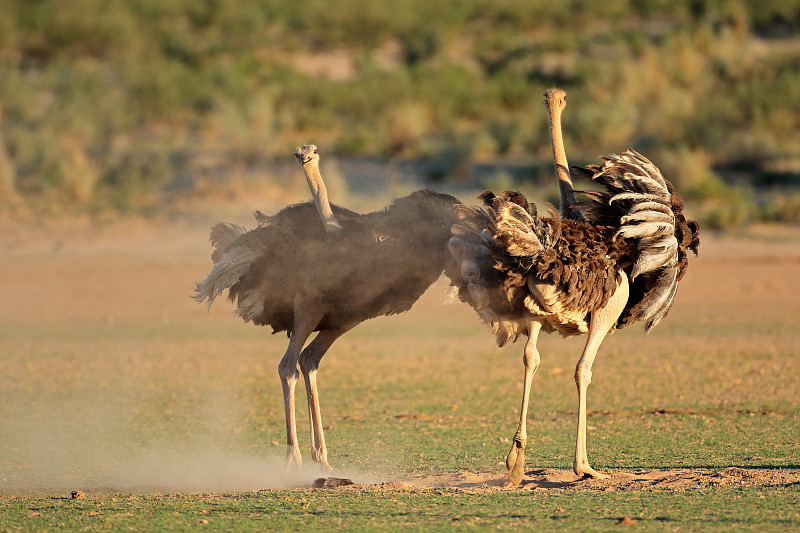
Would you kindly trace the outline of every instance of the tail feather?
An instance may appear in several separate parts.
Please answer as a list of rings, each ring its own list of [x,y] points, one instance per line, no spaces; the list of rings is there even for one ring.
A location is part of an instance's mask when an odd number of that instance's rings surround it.
[[[624,226],[630,223],[665,223],[674,226],[675,219],[673,214],[660,211],[640,210],[635,211],[631,209],[628,215],[621,217],[621,222]]]
[[[236,283],[248,272],[251,262],[257,257],[257,253],[245,246],[234,246],[222,254],[205,280],[197,284],[195,294],[193,298],[199,302],[207,301],[209,309],[216,297]]]
[[[617,172],[621,171],[632,173],[636,178],[651,179],[657,182],[659,188],[667,188],[666,181],[658,168],[648,159],[633,149],[629,149],[621,155],[614,154],[601,157],[601,160],[605,160],[604,168],[611,167]]]
[[[635,238],[645,238],[655,236],[674,236],[674,223],[651,222],[645,223],[626,223],[615,233],[615,238],[621,237],[626,239]]]
[[[580,169],[576,174],[589,177],[594,182],[602,186],[603,190],[586,193],[585,211],[593,223],[614,225],[618,228],[613,238],[627,243],[630,255],[630,263],[626,270],[634,284],[629,304],[619,321],[621,326],[637,320],[643,321],[648,331],[666,316],[673,303],[679,281],[686,266],[686,248],[696,251],[698,230],[696,223],[686,221],[682,213],[683,201],[678,194],[653,163],[632,149],[621,154],[602,157],[603,165]]]
[[[234,241],[246,233],[246,228],[233,223],[221,222],[211,228],[210,239],[213,249],[211,256],[214,266],[210,274],[201,282],[196,284],[195,293],[192,297],[200,303],[207,301],[209,309],[217,296],[234,284],[248,271],[250,264],[256,257],[256,253],[251,249],[242,245],[233,245]]]
[[[642,211],[646,211],[654,213],[661,213],[672,216],[674,214],[670,206],[659,202],[649,202],[645,201],[645,202],[635,204],[630,208],[629,213],[631,214],[638,213]]]
[[[661,195],[652,193],[632,192],[626,192],[612,196],[609,201],[609,205],[615,202],[622,201],[630,201],[637,203],[645,201],[652,202],[665,202]],[[669,205],[669,203],[665,203],[664,205]],[[670,202],[668,198],[666,202]]]
[[[673,247],[669,246],[654,251],[649,247],[641,250],[633,267],[631,274],[631,280],[635,280],[638,276],[654,271],[663,267],[674,267],[677,262],[677,246]]]
[[[642,314],[647,317],[645,320],[645,331],[649,331],[659,323],[668,313],[674,301],[678,288],[677,275],[678,269],[671,269],[662,273],[664,279],[657,282],[666,289],[657,292],[658,297],[646,302],[647,306],[643,308]]]
[[[212,227],[210,237],[211,244],[214,249],[211,256],[212,260],[215,264],[219,262],[228,246],[235,240],[246,232],[245,228],[237,224],[226,222],[221,222]]]

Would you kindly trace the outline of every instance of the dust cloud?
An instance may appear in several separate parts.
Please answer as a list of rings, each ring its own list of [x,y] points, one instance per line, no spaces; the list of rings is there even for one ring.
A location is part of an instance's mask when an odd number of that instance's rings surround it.
[[[71,398],[55,404],[37,402],[34,411],[26,410],[24,416],[4,417],[0,440],[0,493],[80,491],[127,492],[222,492],[309,487],[316,478],[330,475],[308,459],[299,470],[287,472],[283,456],[284,446],[267,443],[259,448],[231,437],[221,438],[219,428],[200,427],[190,435],[180,431],[159,442],[142,442],[135,417],[110,410],[103,402]],[[365,476],[348,472],[346,476],[367,483]]]
[[[320,474],[311,467],[292,473],[285,473],[285,465],[278,453],[266,458],[202,444],[167,446],[153,445],[137,446],[121,437],[114,438],[106,431],[88,435],[78,427],[74,433],[51,430],[44,426],[35,427],[30,423],[8,428],[14,434],[15,442],[4,450],[4,455],[0,461],[0,493],[33,490],[104,490],[134,492],[171,491],[180,492],[208,492],[289,488],[309,485]]]

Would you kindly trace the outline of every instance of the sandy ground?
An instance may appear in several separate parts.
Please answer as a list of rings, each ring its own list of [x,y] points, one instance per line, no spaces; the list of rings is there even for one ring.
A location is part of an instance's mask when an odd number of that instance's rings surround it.
[[[536,469],[528,471],[519,487],[508,486],[505,476],[495,473],[466,473],[448,474],[411,478],[403,482],[387,482],[376,484],[356,484],[355,487],[415,490],[430,488],[447,488],[476,491],[523,490],[537,491],[556,489],[576,491],[586,490],[601,491],[635,491],[658,490],[680,491],[698,487],[736,485],[771,485],[800,482],[800,474],[770,470],[759,470],[731,467],[714,471],[687,469],[678,469],[631,472],[612,472],[609,478],[601,480],[581,479],[570,470],[550,469]]]
[[[49,326],[82,323],[150,319],[167,324],[198,312],[186,303],[190,281],[202,279],[209,268],[207,231],[214,218],[196,213],[178,217],[158,216],[151,219],[125,218],[79,218],[18,221],[0,216],[0,295],[0,322],[7,324]],[[798,279],[800,275],[800,228],[758,227],[724,235],[702,234],[701,257],[693,262],[681,298],[681,305],[694,307],[701,312],[737,313],[750,308],[782,320],[800,320]],[[737,484],[770,484],[800,482],[798,475],[779,471],[728,468],[717,471],[673,470],[630,473],[618,471],[605,481],[579,480],[568,470],[532,470],[527,473],[520,490],[682,490],[692,487]],[[502,472],[445,474],[394,480],[355,481],[355,488],[418,490],[431,487],[465,490],[507,490]],[[248,211],[239,210],[234,221],[248,223]],[[228,317],[228,309],[217,312]],[[724,295],[722,304],[717,296]]]

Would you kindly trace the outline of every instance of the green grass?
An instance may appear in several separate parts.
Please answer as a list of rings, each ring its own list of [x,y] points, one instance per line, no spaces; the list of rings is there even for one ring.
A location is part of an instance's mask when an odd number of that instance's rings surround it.
[[[640,526],[671,531],[786,531],[800,524],[798,482],[748,486],[695,486],[686,490],[622,491],[435,489],[403,491],[364,488],[170,493],[146,488],[155,467],[145,464],[150,454],[167,470],[184,459],[235,464],[234,456],[274,467],[282,452],[283,425],[278,382],[272,367],[285,341],[229,319],[202,317],[203,324],[190,321],[174,328],[118,326],[53,329],[50,340],[33,341],[22,327],[10,335],[38,381],[19,372],[6,373],[4,419],[28,421],[27,437],[43,422],[62,450],[55,452],[56,462],[41,469],[19,450],[29,444],[3,432],[0,443],[4,451],[3,477],[15,483],[29,475],[45,484],[37,489],[3,491],[0,530],[101,530],[176,531],[191,530],[246,531],[348,528],[354,530],[515,529],[605,531],[627,515]],[[504,472],[503,460],[516,423],[521,370],[516,348],[496,350],[487,334],[454,308],[454,323],[430,324],[436,306],[411,315],[367,324],[343,340],[323,365],[321,384],[331,463],[358,481],[450,472]],[[800,410],[780,385],[796,381],[796,375],[768,375],[774,393],[723,406],[712,375],[701,375],[694,366],[703,353],[672,354],[674,381],[666,388],[632,352],[644,342],[660,346],[662,340],[622,331],[607,341],[590,389],[589,450],[594,466],[602,470],[631,471],[683,468],[716,470],[730,466],[798,473]],[[545,336],[540,349],[548,355],[536,379],[529,428],[528,468],[570,468],[574,434],[575,400],[570,368],[578,342]],[[740,369],[783,367],[795,357],[785,352],[758,355],[727,353],[726,363]],[[114,463],[145,466],[140,488],[113,489],[120,475]],[[681,343],[710,345],[706,332],[699,331]],[[96,368],[82,367],[89,352],[104,356]],[[86,490],[87,499],[70,500],[70,489]],[[305,451],[306,426],[301,417],[299,428]],[[419,340],[406,337],[410,327],[420,332]],[[72,453],[87,453],[78,461]]]
[[[78,257],[31,253],[23,266],[30,272],[49,272],[68,283],[50,284],[49,278],[10,276],[18,266],[0,262],[7,293],[29,295],[26,305],[7,299],[0,304],[0,421],[0,531],[182,531],[200,529],[216,531],[371,530],[511,529],[601,531],[615,528],[622,517],[631,516],[639,527],[671,531],[788,531],[800,528],[800,407],[796,288],[798,260],[701,259],[692,264],[670,317],[648,336],[636,328],[616,332],[602,345],[589,391],[588,446],[591,463],[601,471],[636,473],[680,469],[710,473],[734,466],[756,476],[756,481],[717,484],[701,479],[684,487],[568,486],[548,489],[529,484],[517,489],[449,483],[448,488],[399,490],[361,485],[345,489],[277,489],[282,483],[283,408],[276,367],[287,339],[233,319],[224,303],[209,315],[186,297],[191,279],[207,268],[207,261],[171,269],[172,255],[145,263],[104,260],[102,253]],[[319,377],[324,422],[334,474],[371,484],[432,476],[486,473],[502,478],[505,458],[517,422],[522,376],[520,343],[498,350],[490,334],[464,305],[442,306],[440,286],[429,292],[409,314],[366,322],[338,341],[323,362]],[[534,381],[528,429],[527,470],[571,468],[577,403],[572,371],[584,340],[541,336],[542,364]],[[305,457],[309,448],[302,386],[298,387],[299,433]],[[118,293],[136,279],[147,279],[149,290],[132,292],[123,300],[106,300],[106,291]],[[307,484],[317,473],[309,468],[297,484]],[[70,499],[73,489],[87,493],[86,499]],[[66,313],[43,312],[58,303]],[[100,279],[108,291],[95,290]]]
[[[609,531],[626,515],[635,521],[637,526],[664,531],[790,531],[800,522],[797,485],[764,487],[700,488],[680,493],[658,492],[623,493],[547,491],[482,493],[478,491],[437,489],[406,491],[360,489],[268,491],[222,494],[104,495],[75,500],[64,497],[25,497],[5,498],[0,527],[4,530],[53,530],[94,531],[109,530],[166,531],[210,530],[215,531],[278,531],[346,529],[352,531],[383,531],[406,530],[429,531],[533,528],[537,531]]]

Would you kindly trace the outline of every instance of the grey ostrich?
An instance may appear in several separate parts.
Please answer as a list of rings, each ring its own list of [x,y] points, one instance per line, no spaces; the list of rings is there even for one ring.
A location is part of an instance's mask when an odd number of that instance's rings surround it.
[[[527,438],[526,421],[532,379],[541,360],[536,343],[540,332],[557,332],[565,336],[589,334],[574,373],[579,403],[575,454],[572,470],[581,477],[606,478],[590,466],[586,449],[586,398],[593,363],[603,338],[612,331],[640,320],[648,332],[668,313],[687,265],[688,250],[697,253],[699,230],[696,222],[685,220],[681,197],[650,161],[633,150],[603,158],[602,166],[573,167],[573,172],[599,185],[602,191],[586,193],[586,200],[579,204],[566,200],[564,214],[583,217],[589,222],[559,217],[551,208],[551,217],[539,217],[534,206],[518,193],[505,192],[500,198],[489,192],[482,194],[485,212],[462,210],[462,220],[449,244],[455,258],[465,265],[458,289],[461,299],[470,303],[493,328],[499,345],[527,334],[524,350],[524,385],[518,426],[507,461],[509,483],[518,484],[523,478]],[[572,194],[570,177],[562,175],[567,166],[560,129],[560,109],[552,105],[566,94],[558,90],[547,92],[546,103],[551,115],[553,148],[563,201]],[[500,295],[490,289],[500,286]]]
[[[278,366],[283,392],[287,440],[287,467],[298,467],[302,462],[296,427],[295,388],[301,372],[305,382],[311,425],[312,459],[329,470],[317,385],[317,374],[321,359],[339,337],[360,323],[375,317],[406,312],[447,267],[455,265],[446,249],[452,226],[457,220],[455,206],[459,203],[454,197],[429,190],[421,190],[395,200],[383,210],[362,214],[328,203],[318,166],[319,160],[316,146],[299,147],[296,154],[306,173],[315,201],[288,206],[270,217],[256,212],[258,227],[249,231],[230,223],[218,223],[211,231],[213,269],[205,280],[197,284],[194,298],[209,305],[225,290],[236,307],[235,314],[250,323],[272,326],[273,333],[285,330],[289,337],[289,344]]]

